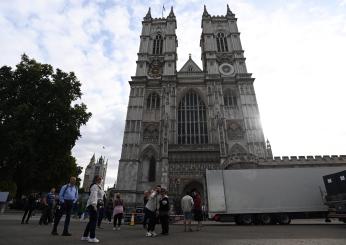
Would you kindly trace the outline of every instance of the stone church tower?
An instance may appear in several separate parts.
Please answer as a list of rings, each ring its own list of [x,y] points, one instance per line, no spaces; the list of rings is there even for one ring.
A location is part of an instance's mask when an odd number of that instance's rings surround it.
[[[167,18],[152,18],[150,8],[142,23],[136,73],[129,82],[131,87],[122,150],[117,179],[116,191],[123,193],[123,197],[129,204],[141,204],[143,199],[143,191],[151,189],[155,184],[160,184],[168,188],[170,195],[178,205],[181,195],[186,191],[196,189],[205,197],[205,184],[204,177],[205,169],[250,168],[256,159],[271,157],[270,144],[265,142],[260,121],[260,117],[253,84],[254,80],[247,70],[235,16],[227,6],[226,16],[211,16],[204,7],[202,18],[202,32],[200,40],[202,64],[202,70],[190,57],[178,72],[176,67],[178,42],[176,34],[177,22],[172,8]]]
[[[101,182],[101,187],[104,188],[105,181],[107,170],[108,164],[108,160],[106,161],[105,157],[101,156],[100,156],[96,162],[95,155],[94,153],[90,161],[85,170],[83,185],[83,189],[85,192],[89,192],[90,185],[92,184],[96,176],[100,176],[103,180],[102,184]]]

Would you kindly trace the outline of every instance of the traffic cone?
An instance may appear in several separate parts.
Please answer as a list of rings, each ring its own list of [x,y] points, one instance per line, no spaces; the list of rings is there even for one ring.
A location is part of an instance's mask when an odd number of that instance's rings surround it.
[[[133,226],[135,225],[135,217],[134,213],[132,213],[131,218],[130,224],[128,225]]]

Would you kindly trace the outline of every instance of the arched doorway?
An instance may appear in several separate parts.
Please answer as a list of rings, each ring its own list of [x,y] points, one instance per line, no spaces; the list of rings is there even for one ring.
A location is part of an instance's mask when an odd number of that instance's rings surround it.
[[[190,195],[195,191],[197,192],[201,195],[202,201],[204,197],[204,191],[203,184],[198,181],[192,181],[185,185],[185,186],[182,193],[181,194],[182,197],[186,195],[187,191]]]
[[[181,205],[181,201],[182,197],[186,195],[187,192],[190,195],[195,191],[199,193],[201,196],[202,202],[204,205],[204,197],[205,197],[204,193],[204,189],[203,185],[200,181],[196,180],[193,180],[182,186],[185,186],[182,188],[177,188],[180,189],[179,193],[177,193],[173,201],[174,208],[176,213],[178,214],[182,214]]]

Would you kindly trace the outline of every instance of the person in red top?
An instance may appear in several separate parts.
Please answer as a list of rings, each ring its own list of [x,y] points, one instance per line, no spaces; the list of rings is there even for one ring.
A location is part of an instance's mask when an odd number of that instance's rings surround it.
[[[201,228],[202,216],[202,203],[200,194],[196,191],[193,194],[193,198],[194,204],[193,209],[195,222],[196,221],[198,222],[196,231],[197,230],[198,232]]]

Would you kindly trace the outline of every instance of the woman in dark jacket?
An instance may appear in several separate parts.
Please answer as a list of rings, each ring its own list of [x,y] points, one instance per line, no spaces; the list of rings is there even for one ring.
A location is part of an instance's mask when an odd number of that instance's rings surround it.
[[[159,212],[160,222],[162,227],[162,231],[161,234],[164,235],[168,235],[169,229],[169,208],[170,210],[169,200],[167,195],[167,191],[165,189],[161,188],[161,197],[159,203]]]

